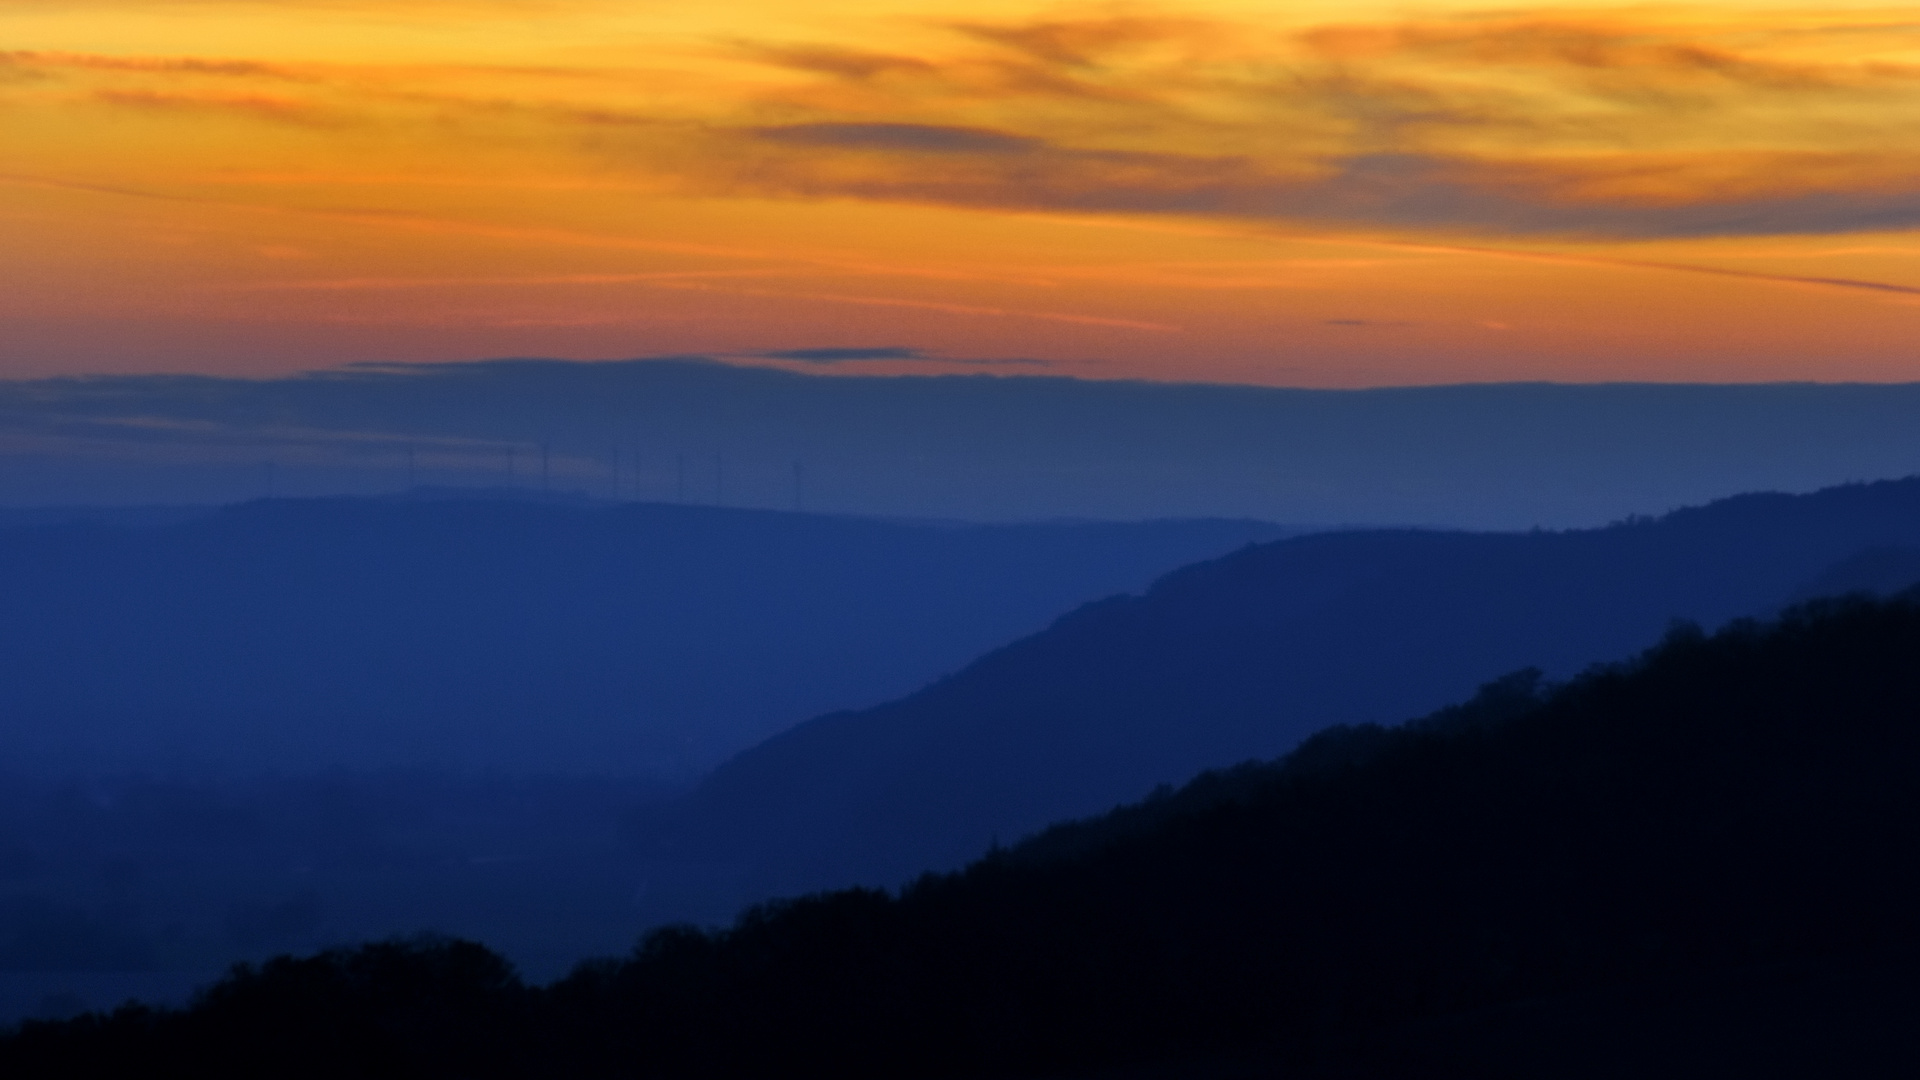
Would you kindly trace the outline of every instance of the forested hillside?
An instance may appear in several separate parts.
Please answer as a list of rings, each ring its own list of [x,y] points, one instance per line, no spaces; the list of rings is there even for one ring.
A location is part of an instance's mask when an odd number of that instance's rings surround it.
[[[1920,595],[1889,602],[1845,601],[1794,610],[1774,625],[1740,622],[1710,637],[1683,626],[1645,655],[1544,689],[1527,673],[1492,684],[1475,700],[1394,729],[1334,728],[1276,763],[1205,777],[1181,791],[990,854],[959,873],[924,877],[897,895],[856,889],[760,906],[726,931],[661,930],[629,958],[590,963],[553,987],[529,988],[480,946],[451,942],[389,943],[237,971],[185,1014],[138,1011],[30,1028],[0,1045],[0,1069],[19,1076],[77,1075],[83,1068],[146,1075],[681,1076],[1005,1077],[1082,1075],[1157,1066],[1176,1076],[1640,1075],[1697,1062],[1687,1075],[1808,1075],[1817,1066],[1917,1064],[1910,1030],[1920,853]],[[1595,1047],[1557,1036],[1601,1032]]]
[[[1792,598],[1909,584],[1920,577],[1909,551],[1920,544],[1920,479],[1836,488],[1805,496],[1751,495],[1590,531],[1478,533],[1403,530],[1330,532],[1260,544],[1168,575],[1142,595],[1095,602],[912,696],[867,710],[826,715],[769,740],[720,767],[674,813],[647,815],[639,830],[657,858],[737,865],[759,894],[860,883],[889,886],[922,869],[957,867],[997,839],[1009,843],[1053,820],[1094,814],[1207,768],[1277,755],[1328,723],[1391,723],[1438,708],[1504,672],[1534,666],[1557,678],[1649,646],[1675,618],[1714,627],[1730,618],[1771,613]]]

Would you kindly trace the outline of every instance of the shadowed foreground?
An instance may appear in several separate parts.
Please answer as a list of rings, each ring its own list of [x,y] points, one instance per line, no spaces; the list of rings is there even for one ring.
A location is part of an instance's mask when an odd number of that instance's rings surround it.
[[[1679,1069],[1686,1075],[1843,1075],[1920,1064],[1911,1029],[1920,850],[1920,607],[1913,592],[1894,602],[1848,601],[1795,610],[1776,625],[1737,624],[1709,638],[1682,628],[1645,656],[1543,693],[1526,672],[1490,685],[1473,701],[1397,729],[1333,728],[1278,763],[1225,770],[1101,819],[1059,827],[951,875],[925,877],[897,897],[856,889],[756,908],[727,931],[662,930],[624,960],[588,963],[552,987],[529,988],[482,946],[450,941],[391,942],[237,970],[183,1013],[138,1010],[28,1027],[0,1045],[0,1073],[43,1076],[105,1070],[164,1076],[921,1076],[1621,1076]]]

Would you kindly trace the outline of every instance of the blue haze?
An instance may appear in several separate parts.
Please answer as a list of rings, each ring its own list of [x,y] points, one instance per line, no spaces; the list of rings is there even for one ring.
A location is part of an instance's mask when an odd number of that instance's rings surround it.
[[[1903,476],[1920,469],[1920,384],[1610,385],[1497,384],[1330,391],[1013,376],[875,377],[797,374],[686,357],[600,363],[527,360],[343,369],[290,378],[108,377],[0,383],[0,505],[222,503],[269,495],[387,494],[423,485],[487,487],[848,514],[978,520],[1228,517],[1295,523],[1514,528],[1591,526],[1755,490],[1808,491],[1835,483]],[[793,357],[912,353],[876,346],[787,350]]]
[[[933,525],[757,510],[639,503],[607,504],[422,492],[411,498],[264,499],[172,521],[156,510],[0,528],[0,749],[13,768],[91,773],[137,769],[192,775],[402,767],[524,774],[640,775],[684,783],[739,750],[821,711],[872,704],[907,692],[1090,598],[1137,589],[1172,567],[1285,534],[1279,526],[1243,521]]]
[[[1651,518],[1742,491],[1796,492],[1920,471],[1920,385],[1458,386],[1346,392],[999,377],[815,376],[672,358],[598,364],[529,360],[344,370],[294,378],[116,377],[0,383],[0,1015],[102,1004],[121,987],[167,987],[236,959],[427,928],[478,937],[544,979],[666,920],[724,921],[742,904],[796,888],[899,881],[1062,817],[1095,812],[1202,769],[1278,753],[1329,722],[1402,721],[1528,664],[1556,676],[1648,646],[1675,617],[1714,623],[1797,599],[1920,580],[1920,480],[1745,497]],[[788,350],[800,364],[912,352],[878,346]]]

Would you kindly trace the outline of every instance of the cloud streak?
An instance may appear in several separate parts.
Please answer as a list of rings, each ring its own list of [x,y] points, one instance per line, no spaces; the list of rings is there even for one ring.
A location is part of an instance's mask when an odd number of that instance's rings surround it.
[[[1771,235],[1905,229],[1920,226],[1920,175],[1899,131],[1920,106],[1920,33],[1909,22],[1810,24],[1799,14],[1714,23],[1615,11],[1320,26],[1285,35],[1208,20],[1134,18],[952,24],[964,41],[943,54],[893,58],[885,88],[865,85],[878,67],[808,69],[849,85],[839,97],[784,96],[787,108],[893,113],[898,119],[849,122],[824,118],[744,135],[804,145],[814,154],[764,158],[742,150],[739,183],[760,191],[1052,210],[1214,215],[1378,227],[1617,238]],[[1062,122],[1061,102],[1079,103]]]
[[[754,134],[771,142],[813,147],[917,153],[998,155],[1023,153],[1044,147],[1039,140],[985,129],[919,124],[889,123],[815,123],[759,129]]]
[[[165,93],[146,90],[99,90],[93,96],[93,100],[114,107],[161,113],[170,112],[237,115],[241,117],[313,127],[336,127],[345,122],[343,118],[311,102],[285,96],[270,96],[259,94],[193,94]]]
[[[1652,260],[1467,246],[1388,242],[1384,245],[1406,250],[1426,251],[1519,261],[1622,268],[1721,277],[1791,286],[1861,291],[1902,296],[1920,296],[1920,286],[1855,278],[1762,272],[1715,266]]]
[[[763,359],[787,360],[813,364],[831,364],[849,362],[903,360],[922,360],[928,358],[922,350],[906,347],[891,346],[887,347],[839,347],[787,349],[754,354]]]
[[[502,67],[297,65],[245,58],[112,56],[50,51],[0,53],[0,67],[54,79],[64,103],[153,112],[203,113],[313,128],[360,123],[390,135],[411,130],[466,154],[551,146],[684,190],[1057,211],[1195,215],[1479,233],[1628,238],[1806,234],[1920,227],[1920,155],[1911,151],[1911,117],[1920,113],[1920,29],[1909,21],[1758,13],[1719,21],[1632,10],[1525,13],[1283,27],[1144,10],[1128,16],[997,20],[924,18],[914,48],[875,48],[853,40],[771,41],[736,39],[720,48],[726,63],[666,82],[609,68]],[[784,73],[771,83],[739,72]]]
[[[1250,157],[1082,149],[980,129],[819,125],[805,129],[809,146],[842,154],[758,155],[738,149],[719,157],[746,165],[711,181],[756,194],[911,201],[1020,210],[1212,216],[1321,225],[1430,229],[1483,234],[1625,239],[1817,234],[1899,230],[1920,227],[1920,170],[1899,178],[1819,176],[1822,160],[1775,159],[1773,190],[1626,197],[1589,189],[1604,186],[1583,159],[1506,162],[1433,154],[1369,154],[1313,161],[1317,175],[1300,176]],[[1656,167],[1678,174],[1693,163],[1666,159]]]
[[[989,355],[1044,356],[1061,372],[1351,384],[1456,378],[1909,377],[1920,269],[1894,232],[1920,233],[1920,22],[1909,12],[1836,12],[1714,0],[1683,9],[1640,5],[1474,10],[1455,0],[1401,7],[1210,0],[781,3],[772,0],[679,9],[599,0],[235,0],[202,4],[24,2],[0,7],[0,40],[32,46],[0,54],[0,114],[7,122],[6,198],[0,366],[39,374],[81,364],[247,370],[387,357],[685,352],[813,371],[919,371]]]

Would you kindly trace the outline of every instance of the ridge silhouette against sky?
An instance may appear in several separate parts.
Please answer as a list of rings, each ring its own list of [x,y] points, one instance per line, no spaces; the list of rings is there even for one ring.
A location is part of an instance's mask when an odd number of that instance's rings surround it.
[[[643,829],[660,850],[696,861],[731,858],[779,892],[860,883],[886,886],[928,867],[960,866],[997,838],[1010,841],[1053,820],[1095,813],[1207,768],[1283,753],[1313,731],[1334,723],[1396,723],[1465,696],[1479,683],[1531,666],[1556,679],[1650,645],[1677,618],[1715,627],[1735,617],[1765,615],[1823,583],[1840,590],[1912,585],[1920,539],[1920,478],[1834,488],[1807,495],[1748,495],[1594,530],[1512,533],[1387,530],[1320,533],[1256,545],[1167,574],[1141,595],[1097,600],[908,697],[869,709],[828,714],[773,737],[719,767],[670,815],[646,819]]]
[[[694,7],[590,0],[13,0],[0,11],[1,375],[180,370],[256,375],[357,360],[440,360],[516,354],[598,358],[690,351],[805,365],[793,351],[849,347],[848,365],[872,372],[970,369],[970,360],[1044,360],[1066,374],[1318,386],[1521,380],[1903,380],[1920,376],[1911,343],[1920,324],[1920,195],[1910,121],[1920,107],[1920,34],[1908,5],[1749,0],[1559,5],[1228,0],[825,0],[737,0]]]
[[[1334,391],[1031,376],[815,377],[686,357],[607,363],[512,360],[456,364],[338,368],[285,378],[119,376],[0,382],[0,505],[203,503],[281,496],[392,494],[423,485],[853,514],[973,520],[1200,517],[1254,518],[1294,525],[1424,525],[1478,528],[1583,527],[1755,490],[1807,491],[1836,483],[1903,476],[1920,469],[1920,385],[1465,385]],[[793,349],[809,368],[836,368],[845,350]]]

